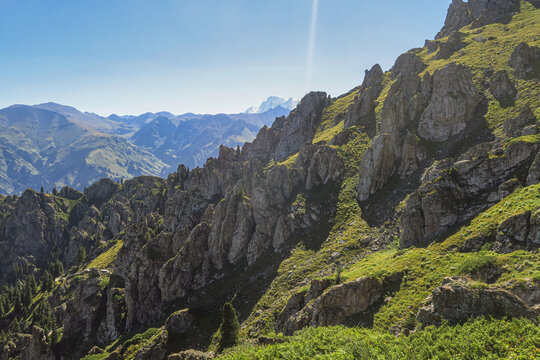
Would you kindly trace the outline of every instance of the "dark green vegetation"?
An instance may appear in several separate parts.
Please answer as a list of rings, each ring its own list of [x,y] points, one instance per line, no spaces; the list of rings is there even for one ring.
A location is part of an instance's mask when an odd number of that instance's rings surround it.
[[[38,229],[48,234],[59,225],[58,236],[44,239],[56,245],[42,260],[37,252],[20,255],[4,277],[6,282],[0,303],[5,339],[12,342],[19,332],[31,334],[33,325],[46,329],[46,344],[56,343],[55,353],[88,359],[165,359],[168,354],[191,348],[219,352],[222,359],[386,359],[416,359],[537,358],[540,354],[537,293],[540,286],[539,228],[540,217],[539,148],[540,88],[536,79],[519,79],[508,60],[520,42],[540,46],[540,9],[524,0],[510,23],[491,23],[476,29],[469,25],[460,29],[460,47],[446,57],[440,53],[451,37],[438,39],[438,49],[420,48],[409,51],[423,62],[418,80],[423,93],[429,93],[430,77],[454,62],[468,66],[480,103],[473,115],[476,124],[440,143],[423,138],[414,119],[399,135],[408,136],[407,146],[372,148],[386,134],[372,134],[365,128],[388,128],[388,118],[403,119],[400,109],[419,106],[421,93],[399,104],[402,79],[389,71],[381,75],[375,102],[355,124],[348,124],[352,111],[369,88],[357,88],[336,99],[312,92],[288,118],[279,118],[271,129],[263,129],[255,142],[239,150],[222,147],[218,158],[191,172],[181,167],[166,180],[144,176],[121,184],[103,181],[71,200],[64,190],[55,195],[26,192],[21,198],[0,197],[0,213],[3,219],[15,214],[20,200],[39,208],[41,212],[20,215],[28,225],[33,218],[44,219]],[[515,103],[496,100],[492,73],[506,70],[509,81],[517,87]],[[391,173],[366,201],[358,201],[359,185],[374,167]],[[417,168],[406,176],[391,168],[404,158],[418,157]],[[22,245],[32,241],[11,217],[0,226],[20,236]],[[512,121],[525,112],[527,123],[512,131]],[[414,243],[403,244],[404,233],[412,228]],[[461,97],[459,88],[447,97]],[[371,156],[374,166],[365,166]]]
[[[537,358],[540,344],[540,329],[534,322],[523,320],[502,320],[480,319],[456,326],[427,327],[408,336],[396,337],[390,334],[366,329],[339,327],[324,327],[304,330],[294,336],[285,339],[284,343],[268,346],[241,346],[226,352],[217,359],[263,360],[280,359],[294,360],[299,359],[403,359],[475,359],[492,358],[509,359],[513,358],[530,359]]]
[[[237,345],[239,336],[239,324],[236,312],[231,302],[227,302],[223,307],[222,321],[220,327],[220,338],[218,347],[218,351],[222,351],[227,348]]]

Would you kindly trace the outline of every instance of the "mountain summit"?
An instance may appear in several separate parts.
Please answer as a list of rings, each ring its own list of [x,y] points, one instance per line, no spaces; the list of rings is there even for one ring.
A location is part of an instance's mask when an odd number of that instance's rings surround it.
[[[271,96],[264,100],[259,107],[251,107],[244,112],[250,114],[258,114],[266,112],[275,109],[279,107],[286,109],[291,110],[298,104],[298,100],[292,98],[286,99],[274,96]]]

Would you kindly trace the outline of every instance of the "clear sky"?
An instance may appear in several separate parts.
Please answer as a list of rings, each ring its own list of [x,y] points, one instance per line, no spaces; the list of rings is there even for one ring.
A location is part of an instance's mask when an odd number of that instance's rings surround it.
[[[0,108],[16,103],[31,104],[53,101],[103,115],[116,114],[135,114],[165,110],[175,113],[195,112],[199,113],[240,112],[271,95],[300,98],[310,90],[323,90],[335,97],[360,84],[366,69],[378,62],[386,71],[401,52],[423,45],[425,39],[431,39],[442,26],[450,0],[144,0],[0,0]],[[314,3],[318,3],[318,11],[313,11]]]

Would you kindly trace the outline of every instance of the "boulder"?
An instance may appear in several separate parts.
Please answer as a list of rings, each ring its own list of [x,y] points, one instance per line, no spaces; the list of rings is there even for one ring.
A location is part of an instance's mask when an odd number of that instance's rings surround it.
[[[371,307],[382,299],[383,291],[383,286],[379,279],[367,277],[363,277],[353,281],[334,286],[311,302],[305,307],[290,317],[284,322],[282,331],[287,335],[291,335],[296,331],[308,326],[314,327],[325,326],[331,326],[340,324],[350,317],[368,311]]]
[[[515,118],[509,119],[504,122],[503,127],[503,132],[510,137],[515,137],[523,135],[523,130],[529,125],[537,126],[537,120],[533,111],[530,106],[531,105],[526,105],[521,111],[519,115]]]
[[[213,359],[214,357],[215,356],[211,353],[205,353],[200,351],[194,350],[186,350],[179,353],[172,354],[168,356],[168,360],[206,360]]]
[[[175,312],[168,317],[165,323],[165,329],[172,335],[181,335],[186,333],[190,328],[194,319],[190,313],[188,309],[180,310]]]
[[[447,59],[451,57],[455,53],[467,45],[462,41],[463,35],[459,31],[455,31],[451,33],[446,42],[439,42],[439,52],[436,54],[435,59]]]
[[[496,72],[492,77],[489,84],[489,88],[491,93],[497,100],[501,106],[501,107],[505,108],[510,106],[514,106],[517,94],[517,90],[512,82],[509,78],[507,72],[503,70]]]
[[[492,287],[479,288],[471,286],[466,278],[446,278],[441,286],[435,289],[432,293],[426,300],[426,304],[418,310],[417,317],[418,321],[424,326],[435,325],[440,325],[442,320],[444,320],[453,325],[467,321],[471,317],[489,316],[498,317],[510,317],[527,318],[535,321],[540,312],[532,309],[520,298],[508,291],[500,288]]]
[[[510,57],[509,64],[514,70],[514,75],[520,79],[539,79],[540,75],[540,47],[530,46],[523,42],[515,48]]]

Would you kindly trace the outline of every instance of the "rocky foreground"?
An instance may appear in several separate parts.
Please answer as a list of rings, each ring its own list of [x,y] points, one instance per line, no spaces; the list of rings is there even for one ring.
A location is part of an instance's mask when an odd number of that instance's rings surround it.
[[[167,178],[141,177],[120,184],[104,178],[81,193],[68,187],[53,195],[27,190],[20,196],[0,197],[0,271],[3,341],[2,359],[79,359],[197,359],[214,357],[223,302],[232,300],[242,323],[241,339],[252,346],[273,346],[304,329],[343,325],[404,337],[430,326],[458,326],[471,318],[520,319],[536,326],[540,312],[540,140],[538,121],[540,113],[540,4],[536,1],[452,1],[444,27],[434,40],[401,55],[387,73],[378,64],[368,71],[361,86],[336,99],[320,91],[307,94],[289,116],[278,118],[270,128],[264,127],[253,142],[236,149],[221,147],[219,157],[192,171],[182,166]],[[17,306],[17,294],[30,286],[30,276],[40,279],[47,270],[56,277],[48,289],[44,280],[31,291],[28,305]],[[525,353],[524,345],[509,343],[506,355]],[[51,309],[54,326],[38,314],[43,307]]]

